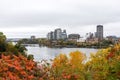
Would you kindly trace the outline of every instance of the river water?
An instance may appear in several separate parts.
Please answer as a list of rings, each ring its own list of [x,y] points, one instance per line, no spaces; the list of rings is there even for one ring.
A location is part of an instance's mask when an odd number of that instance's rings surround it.
[[[82,52],[83,54],[84,52],[89,60],[90,55],[91,51],[92,53],[96,53],[98,50],[99,49],[85,48],[50,48],[46,47],[32,46],[28,46],[26,47],[28,51],[26,52],[29,54],[33,54],[34,56],[34,61],[39,61],[44,59],[47,60],[55,58],[55,56],[59,55],[61,53],[68,55],[69,55],[70,52],[77,51],[77,50]]]

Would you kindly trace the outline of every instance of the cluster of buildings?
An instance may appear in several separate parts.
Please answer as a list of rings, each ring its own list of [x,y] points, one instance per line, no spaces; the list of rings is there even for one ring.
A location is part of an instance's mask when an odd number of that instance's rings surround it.
[[[63,30],[63,31],[59,28],[57,29],[55,29],[55,30],[48,33],[47,35],[47,39],[50,40],[62,40],[60,39],[65,40],[67,39],[67,35],[66,30]]]
[[[97,42],[101,42],[103,39],[103,25],[97,25],[96,30],[96,32],[94,33],[88,32],[90,33],[86,33],[85,40],[87,42],[92,42],[90,43],[94,42],[92,43]]]
[[[72,40],[77,40],[81,37],[80,36],[79,34],[71,34],[67,35],[66,30],[62,30],[61,28],[57,28],[59,29],[55,29],[55,30],[48,33],[47,35],[47,39],[52,41],[59,40],[69,40],[67,39]]]
[[[115,36],[108,36],[104,39],[114,42],[112,43],[118,43],[119,42],[120,44],[120,38]]]
[[[103,39],[114,41],[112,40],[118,40],[118,38],[114,36],[107,36],[105,39],[103,35],[105,34],[104,33],[103,30],[104,32],[103,25],[97,25],[96,28],[96,32],[92,33],[91,32],[87,33],[86,33],[85,37],[82,37],[78,34],[68,34],[67,36],[66,30],[61,30],[61,28],[55,29],[55,30],[48,33],[47,35],[47,39],[52,41],[59,40],[72,40],[78,42],[89,42],[94,43],[103,41]]]
[[[80,37],[80,35],[78,34],[71,34],[67,35],[66,30],[62,30],[61,28],[58,28],[53,31],[49,32],[47,35],[47,39],[52,41],[59,40],[72,40],[80,42],[89,42],[98,41],[102,41],[103,39],[103,26],[101,25],[97,25],[97,28],[95,33],[94,34],[90,32],[91,33],[86,33],[86,36],[84,37]]]
[[[100,42],[104,40],[102,39],[107,40],[113,42],[113,43],[120,42],[120,38],[115,36],[110,36],[104,37],[103,34],[104,36],[103,30],[104,32],[103,25],[97,25],[96,30],[96,32],[95,33],[91,33],[91,32],[86,34],[86,38],[85,41],[88,42],[94,43],[95,42]]]

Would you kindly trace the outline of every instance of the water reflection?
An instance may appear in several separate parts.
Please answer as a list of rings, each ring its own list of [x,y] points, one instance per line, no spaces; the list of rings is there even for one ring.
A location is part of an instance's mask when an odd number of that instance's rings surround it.
[[[44,59],[49,60],[49,59],[53,59],[53,58],[61,53],[68,55],[69,55],[69,53],[77,50],[82,52],[85,53],[88,58],[89,58],[91,52],[95,52],[93,53],[97,52],[98,49],[84,48],[54,48],[40,47],[36,46],[38,47],[28,46],[26,48],[28,49],[27,53],[29,54],[33,54],[34,56],[34,60],[37,61]]]

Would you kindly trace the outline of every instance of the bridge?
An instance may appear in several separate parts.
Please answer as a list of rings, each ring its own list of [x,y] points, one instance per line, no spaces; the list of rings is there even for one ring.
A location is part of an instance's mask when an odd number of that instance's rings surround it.
[[[17,42],[22,39],[24,38],[7,38],[7,40],[5,41],[10,42]]]

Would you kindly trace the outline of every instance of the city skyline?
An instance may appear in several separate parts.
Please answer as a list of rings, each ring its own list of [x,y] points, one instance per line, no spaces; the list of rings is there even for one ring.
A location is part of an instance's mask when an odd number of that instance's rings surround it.
[[[9,38],[18,38],[31,37],[29,36],[34,35],[37,37],[46,37],[46,34],[50,31],[55,30],[53,29],[59,28],[66,29],[68,34],[75,33],[77,33],[81,35],[81,36],[85,36],[86,33],[91,32],[95,32],[96,30],[96,25],[103,25],[104,27],[104,36],[114,35],[118,37],[120,37],[120,13],[120,4],[119,6],[120,1],[118,0],[99,0],[101,1],[95,0],[90,0],[92,1],[86,0],[57,0],[59,1],[53,0],[1,0],[0,3],[0,32],[2,32]]]
[[[16,36],[10,36],[8,31],[8,35],[7,36],[5,32],[3,32],[6,36],[8,38],[30,38],[32,36],[36,36],[36,38],[46,38],[46,36],[48,33],[49,32],[50,32],[50,30],[47,32],[45,34],[45,32],[41,34],[38,33],[40,32],[26,32],[20,33],[22,32],[16,32],[20,34],[19,35],[18,37],[14,32],[9,32],[14,35]],[[93,33],[93,35],[96,31],[96,25],[93,31],[93,32],[89,30],[89,32],[85,31],[87,32],[82,33],[78,32],[74,32],[68,33],[68,29],[67,32],[66,30],[67,34],[78,34],[82,37],[85,37],[86,35],[86,33]],[[104,33],[103,37],[112,36],[120,37],[120,36],[115,34],[111,34],[107,33],[107,35],[105,29],[103,28],[104,29],[103,33]],[[58,28],[54,28],[53,30],[56,29],[60,28],[59,26]],[[65,29],[64,27],[63,29]],[[93,28],[92,27],[92,29],[93,29]],[[2,31],[1,30],[1,32],[2,32]],[[52,30],[51,30],[51,31],[52,31]]]

